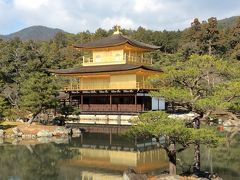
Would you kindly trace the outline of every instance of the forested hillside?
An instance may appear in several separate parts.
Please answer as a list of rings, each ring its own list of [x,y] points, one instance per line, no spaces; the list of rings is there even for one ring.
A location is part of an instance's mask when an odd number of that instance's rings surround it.
[[[234,16],[232,17],[219,20],[218,21],[218,28],[222,29],[226,29],[233,28],[236,24],[237,20],[240,16]]]
[[[18,38],[14,38],[9,40],[0,40],[0,117],[4,117],[12,119],[23,116],[29,112],[37,114],[51,108],[58,106],[58,102],[56,98],[61,85],[57,78],[49,73],[49,69],[55,69],[81,66],[82,58],[82,52],[77,51],[72,48],[72,44],[79,44],[98,39],[112,35],[114,29],[106,30],[99,28],[94,34],[87,31],[76,34],[66,34],[62,32],[58,32],[53,39],[46,41],[32,41],[34,40],[23,41]],[[223,58],[226,62],[238,64],[240,59],[240,17],[235,21],[235,25],[231,28],[219,28],[217,18],[209,18],[206,22],[201,22],[195,18],[189,28],[183,31],[153,31],[140,27],[136,30],[122,29],[123,34],[140,41],[156,45],[161,47],[160,50],[148,55],[153,57],[155,65],[163,69],[168,66],[174,65],[178,62],[184,62],[188,60],[192,54],[203,55],[209,55],[219,59]]]
[[[18,37],[19,38],[22,40],[49,40],[53,38],[59,32],[63,32],[64,34],[64,31],[60,29],[56,29],[43,26],[30,26],[32,27],[25,28],[21,30],[14,33],[12,33],[8,35],[1,35],[0,38],[6,39],[10,39]]]

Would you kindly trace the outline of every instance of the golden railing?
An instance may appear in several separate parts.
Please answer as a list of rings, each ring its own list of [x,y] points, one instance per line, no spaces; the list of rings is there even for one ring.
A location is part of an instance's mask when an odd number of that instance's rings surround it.
[[[82,111],[98,111],[102,112],[109,111],[113,111],[118,112],[116,111],[123,112],[140,112],[144,110],[143,108],[145,108],[140,104],[109,104],[84,104],[79,106]]]
[[[114,83],[83,83],[85,84],[77,83],[72,83],[64,86],[63,90],[66,91],[72,91],[89,90],[115,90],[132,89],[137,89],[135,90],[142,89],[154,89],[151,85],[145,82],[127,83],[121,83],[118,82]]]
[[[154,89],[153,86],[146,82],[136,82],[136,85],[137,89]]]
[[[141,56],[134,55],[130,55],[124,54],[125,55],[118,57],[112,56],[108,56],[100,57],[102,58],[97,61],[96,60],[94,61],[93,57],[83,57],[83,65],[98,65],[110,64],[114,63],[113,64],[123,63],[134,64],[151,65],[152,63],[152,58],[148,58]]]
[[[132,55],[126,55],[125,54],[124,59],[126,62],[126,63],[133,64],[138,64],[147,65],[151,65],[152,63],[152,58],[141,57]]]

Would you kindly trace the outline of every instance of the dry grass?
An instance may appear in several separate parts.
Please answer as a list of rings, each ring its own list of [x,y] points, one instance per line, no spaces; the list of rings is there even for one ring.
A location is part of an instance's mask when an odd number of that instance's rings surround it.
[[[30,125],[26,123],[10,121],[1,121],[0,124],[0,129],[3,129],[5,131],[6,135],[9,135],[13,133],[12,128],[17,127],[21,130],[20,131],[24,133],[25,134],[37,134],[37,132],[41,131],[39,130],[44,130],[53,131],[56,127],[57,126],[52,126],[44,125],[33,123]]]
[[[16,126],[22,124],[21,122],[9,121],[0,121],[0,125],[4,126],[7,125],[12,125]]]
[[[21,122],[7,121],[0,121],[0,129],[3,129],[5,131],[6,135],[12,134],[12,128],[13,128],[20,125],[21,124],[23,124]]]

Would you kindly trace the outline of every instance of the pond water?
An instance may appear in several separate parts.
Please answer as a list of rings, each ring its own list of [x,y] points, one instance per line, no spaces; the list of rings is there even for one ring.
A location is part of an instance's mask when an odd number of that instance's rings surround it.
[[[91,134],[85,133],[82,137],[59,139],[42,139],[25,141],[0,140],[0,180],[81,180],[79,179],[93,180],[122,179],[123,171],[129,168],[133,168],[140,173],[146,173],[149,175],[156,175],[168,170],[168,159],[163,150],[158,148],[152,143],[148,141],[138,142],[125,136],[102,134]],[[228,144],[228,145],[214,149],[210,149],[202,145],[201,150],[202,170],[212,171],[215,172],[225,179],[229,180],[234,179],[239,179],[240,175],[240,159],[239,152],[240,154],[239,135]],[[192,162],[193,157],[193,153],[192,149],[187,149],[178,155],[179,160],[178,170],[180,174],[183,169],[187,169]]]

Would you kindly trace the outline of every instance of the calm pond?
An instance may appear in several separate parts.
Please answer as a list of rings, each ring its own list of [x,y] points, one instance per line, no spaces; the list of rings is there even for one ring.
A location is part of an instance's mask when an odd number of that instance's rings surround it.
[[[168,170],[168,160],[163,150],[158,148],[152,143],[148,141],[144,142],[136,142],[132,139],[118,135],[112,135],[111,137],[107,134],[93,134],[85,133],[82,137],[59,139],[48,139],[44,138],[33,141],[0,140],[0,180],[79,180],[83,179],[90,180],[106,180],[111,179],[115,180],[122,179],[123,171],[130,167],[135,169],[138,173],[147,173],[150,175],[156,175]],[[201,165],[202,169],[211,172],[215,172],[226,180],[239,179],[240,175],[240,146],[239,142],[240,138],[239,133],[229,144],[213,149],[201,146]],[[180,174],[182,169],[187,170],[191,164],[193,157],[193,153],[192,149],[187,149],[178,155],[179,160],[178,170]]]

